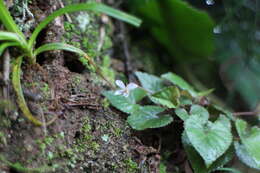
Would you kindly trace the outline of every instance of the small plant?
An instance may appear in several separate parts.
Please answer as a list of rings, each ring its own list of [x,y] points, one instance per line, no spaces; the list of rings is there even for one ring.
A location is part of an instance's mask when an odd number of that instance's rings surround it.
[[[38,125],[42,125],[42,123],[33,116],[28,108],[24,98],[22,89],[20,81],[21,70],[21,66],[23,59],[27,59],[30,64],[35,64],[36,62],[37,55],[46,51],[57,50],[63,50],[73,52],[78,54],[84,57],[88,62],[91,65],[95,68],[97,73],[103,77],[98,67],[86,53],[80,49],[68,44],[60,43],[51,43],[45,44],[39,47],[35,48],[36,39],[40,32],[51,22],[57,17],[67,13],[75,12],[85,10],[104,13],[110,16],[129,23],[135,26],[139,26],[141,21],[137,18],[115,9],[109,7],[100,3],[85,3],[69,5],[54,12],[43,20],[35,29],[32,33],[31,37],[27,40],[14,21],[6,7],[3,0],[0,0],[0,12],[1,10],[0,20],[4,26],[8,31],[0,31],[0,41],[2,41],[0,45],[0,57],[4,50],[9,47],[17,47],[21,51],[21,55],[14,61],[12,74],[12,81],[14,89],[18,98],[18,104],[23,113],[33,124]],[[51,123],[54,121],[49,121],[47,125]]]
[[[133,129],[142,130],[149,128],[157,128],[162,127],[174,122],[173,117],[179,117],[184,123],[184,129],[182,135],[182,143],[192,167],[195,173],[209,173],[217,170],[221,171],[240,172],[232,168],[223,168],[223,166],[233,158],[235,153],[241,161],[250,167],[260,170],[260,128],[256,127],[249,127],[247,122],[232,115],[232,113],[213,104],[201,104],[201,99],[213,91],[213,90],[198,92],[184,80],[174,73],[168,73],[164,74],[160,77],[140,72],[135,73],[140,82],[142,87],[138,87],[130,91],[128,96],[123,91],[119,96],[117,91],[105,91],[103,93],[113,106],[122,111],[131,115],[126,119]],[[152,105],[142,105],[137,103],[147,96]],[[172,85],[166,85],[166,81],[170,82]],[[230,130],[236,128],[236,132]]]

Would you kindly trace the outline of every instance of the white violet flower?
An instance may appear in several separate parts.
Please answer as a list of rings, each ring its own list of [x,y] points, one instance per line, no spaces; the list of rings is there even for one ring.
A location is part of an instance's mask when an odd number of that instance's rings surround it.
[[[116,84],[120,89],[114,92],[116,93],[113,94],[118,95],[123,95],[124,97],[128,97],[130,93],[131,90],[133,90],[138,87],[138,85],[134,83],[130,83],[126,86],[121,80],[116,80],[115,82]]]

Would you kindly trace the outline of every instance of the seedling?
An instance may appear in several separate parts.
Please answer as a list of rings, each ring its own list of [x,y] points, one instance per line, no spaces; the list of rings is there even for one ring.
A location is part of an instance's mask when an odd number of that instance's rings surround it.
[[[5,49],[9,47],[17,47],[21,52],[21,54],[14,62],[12,73],[12,80],[13,86],[17,96],[17,102],[25,117],[29,119],[32,123],[39,126],[43,125],[43,123],[35,118],[30,111],[28,107],[24,98],[20,80],[21,70],[21,65],[24,58],[31,64],[35,64],[37,56],[41,53],[48,51],[57,50],[63,50],[73,52],[78,54],[82,56],[95,68],[97,73],[101,74],[99,69],[95,63],[85,52],[80,49],[68,44],[62,43],[48,43],[36,48],[35,46],[37,37],[42,30],[51,22],[57,17],[67,13],[75,12],[85,10],[96,12],[104,13],[110,16],[126,22],[135,26],[139,26],[141,22],[138,18],[117,10],[109,7],[100,3],[85,3],[69,5],[54,12],[39,23],[32,33],[31,37],[27,41],[26,38],[15,23],[8,10],[5,5],[3,0],[0,0],[0,12],[1,10],[0,20],[6,29],[8,31],[0,31],[0,41],[3,41],[0,45],[0,57]],[[54,121],[46,122],[46,126],[47,125]]]

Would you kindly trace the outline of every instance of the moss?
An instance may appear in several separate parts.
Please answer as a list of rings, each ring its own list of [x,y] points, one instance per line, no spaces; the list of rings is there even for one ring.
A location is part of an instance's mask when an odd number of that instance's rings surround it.
[[[82,80],[82,76],[80,75],[75,75],[72,79],[73,84],[78,85],[80,84]]]
[[[130,158],[129,158],[124,161],[125,165],[126,168],[128,173],[134,173],[138,171],[139,170],[138,166],[139,165],[135,162]]]
[[[122,129],[118,128],[114,128],[114,133],[116,137],[120,137],[121,136],[123,132]]]
[[[42,93],[43,97],[47,99],[48,98],[50,97],[50,89],[48,84],[44,82],[42,82],[41,85],[40,90]]]
[[[102,99],[101,103],[104,108],[108,108],[110,105],[110,103],[107,98],[103,98],[105,99]]]
[[[102,74],[110,81],[113,83],[114,83],[115,79],[115,71],[110,67],[111,63],[111,59],[108,55],[105,55],[104,57],[103,55],[103,59],[101,69]]]
[[[0,131],[0,144],[7,145],[7,143],[6,138],[4,133]]]

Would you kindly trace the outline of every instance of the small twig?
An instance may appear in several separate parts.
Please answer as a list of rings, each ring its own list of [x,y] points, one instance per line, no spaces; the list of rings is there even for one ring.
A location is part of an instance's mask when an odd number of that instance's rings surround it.
[[[65,16],[68,22],[71,23],[72,23],[72,20],[68,13],[65,13]],[[58,0],[59,5],[60,3],[61,8],[64,8],[64,4],[63,4],[62,0]]]
[[[254,111],[250,112],[234,112],[233,115],[236,116],[249,115],[256,115],[259,113],[257,112]]]
[[[125,64],[125,71],[126,75],[130,82],[132,81],[133,77],[131,74],[132,70],[132,67],[130,62],[131,60],[131,56],[129,50],[128,40],[125,37],[125,36],[127,33],[127,29],[125,28],[125,24],[122,22],[120,22],[120,24],[121,36],[122,34],[121,39],[123,45],[123,49],[125,57],[124,66]]]
[[[105,31],[105,27],[103,26],[101,26],[100,31],[100,39],[97,47],[97,51],[100,52],[103,46],[105,38],[106,32]]]

